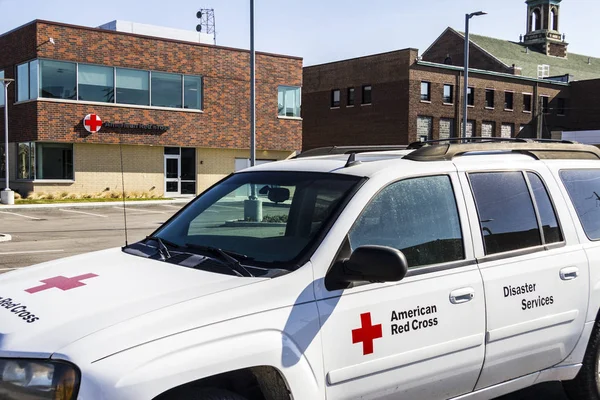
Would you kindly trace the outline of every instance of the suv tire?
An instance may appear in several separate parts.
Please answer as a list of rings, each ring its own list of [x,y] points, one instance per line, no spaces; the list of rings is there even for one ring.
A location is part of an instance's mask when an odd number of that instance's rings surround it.
[[[247,400],[246,398],[235,393],[226,390],[214,388],[210,388],[206,389],[201,389],[192,396],[191,396],[190,400]]]
[[[574,380],[563,382],[563,386],[570,400],[600,400],[600,323],[597,321],[593,329],[586,351],[581,369]]]

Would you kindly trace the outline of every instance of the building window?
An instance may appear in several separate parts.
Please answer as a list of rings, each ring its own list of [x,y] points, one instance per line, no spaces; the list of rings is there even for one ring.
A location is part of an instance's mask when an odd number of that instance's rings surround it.
[[[38,98],[38,60],[34,60],[17,66],[17,101],[24,101]]]
[[[77,63],[48,60],[40,60],[40,97],[47,98],[68,99],[77,100]]]
[[[564,98],[558,98],[557,101],[557,115],[563,116],[566,115],[566,99]]]
[[[420,97],[421,101],[429,101],[431,100],[430,91],[431,83],[429,82],[421,82],[421,93]]]
[[[538,65],[538,79],[542,79],[550,76],[550,66],[545,64],[541,64],[543,65]]]
[[[0,108],[2,105],[3,107],[5,103],[4,100],[4,90],[3,81],[0,81]],[[0,79],[4,79],[5,75],[3,70],[0,70]]]
[[[40,143],[36,143],[35,162],[35,179],[59,179],[73,180],[73,144],[53,143]]]
[[[549,113],[549,97],[547,96],[540,96],[541,109],[542,113],[547,114]]]
[[[150,101],[149,82],[149,71],[118,68],[116,70],[116,102],[122,104],[143,105],[148,106]]]
[[[464,133],[464,126],[461,121],[461,134],[464,136],[462,137],[467,137],[467,138],[475,136],[474,134],[475,132],[475,121],[471,120],[468,120],[467,123],[466,132],[466,136]]]
[[[178,74],[155,72],[151,72],[151,105],[160,107],[181,108],[183,107],[182,103],[183,99],[182,90],[182,75]]]
[[[425,141],[432,140],[433,117],[425,116],[417,116],[417,140],[421,141]]]
[[[364,85],[362,88],[362,103],[360,103],[364,105],[373,103],[372,102],[372,86],[370,85]]]
[[[523,111],[526,112],[532,112],[532,95],[530,94],[523,94]]]
[[[501,137],[504,138],[512,138],[514,134],[514,124],[507,123],[503,123],[501,126]]]
[[[467,92],[467,105],[470,106],[474,106],[475,100],[475,89],[472,87],[468,87]]]
[[[338,89],[333,89],[331,93],[331,107],[340,107],[340,90]]]
[[[447,104],[453,104],[453,85],[449,85],[445,84],[443,88],[443,102]]]
[[[301,96],[299,87],[283,86],[278,86],[278,115],[288,117],[300,117]]]
[[[513,109],[514,97],[514,93],[512,92],[505,92],[505,96],[504,109],[512,111]]]
[[[494,96],[495,92],[494,89],[486,89],[485,92],[485,107],[488,108],[493,109],[494,107]]]
[[[348,88],[347,91],[347,105],[349,106],[353,106],[355,101],[355,89],[353,88]]]
[[[494,136],[495,124],[495,122],[491,121],[486,121],[482,122],[482,130],[481,135],[482,137],[491,138]]]
[[[26,142],[22,143],[18,143],[17,158],[17,179],[33,180],[35,176],[35,144],[32,142]]]
[[[202,88],[203,88],[201,76],[193,76],[183,75],[184,83],[184,108],[191,109],[202,110]]]
[[[78,69],[78,100],[114,103],[114,68],[110,67],[93,65],[79,64]]]
[[[454,137],[454,119],[445,118],[441,118],[440,121],[440,127],[439,138],[442,139],[448,139]]]

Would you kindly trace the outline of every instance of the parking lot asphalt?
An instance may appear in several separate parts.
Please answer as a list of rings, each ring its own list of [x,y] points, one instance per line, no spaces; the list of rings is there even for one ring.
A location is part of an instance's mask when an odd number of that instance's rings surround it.
[[[123,246],[125,241],[123,209],[121,204],[115,203],[113,205],[96,208],[73,208],[65,207],[46,209],[4,209],[0,206],[0,233],[11,235],[12,241],[0,242],[0,273],[47,261],[87,252],[109,248]],[[140,240],[150,234],[182,207],[184,204],[155,204],[151,205],[127,205],[128,243]],[[502,397],[497,400],[568,400],[563,391],[560,383],[553,382],[543,384]],[[228,213],[227,209],[223,209],[222,213]]]

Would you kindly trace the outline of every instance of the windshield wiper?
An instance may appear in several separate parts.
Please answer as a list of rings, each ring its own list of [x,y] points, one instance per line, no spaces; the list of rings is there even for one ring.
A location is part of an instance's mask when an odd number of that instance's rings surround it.
[[[167,240],[161,238],[157,236],[147,236],[145,241],[152,240],[156,241],[159,245],[157,248],[163,260],[163,261],[168,259],[172,257],[169,250],[166,244],[170,245],[172,247],[179,248],[180,246]]]
[[[251,277],[255,277],[246,267],[241,264],[239,260],[231,255],[232,254],[245,259],[250,259],[250,257],[243,255],[223,250],[219,248],[210,246],[200,245],[190,243],[186,243],[185,247],[210,252],[219,256],[220,256],[221,260],[226,262],[225,266],[226,265],[230,267],[233,271],[238,273],[240,276]]]

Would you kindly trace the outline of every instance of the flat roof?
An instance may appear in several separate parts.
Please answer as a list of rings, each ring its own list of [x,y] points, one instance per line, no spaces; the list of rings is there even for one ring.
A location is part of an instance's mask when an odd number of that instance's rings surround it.
[[[4,33],[0,34],[0,38],[7,35],[24,28],[33,24],[43,24],[59,26],[68,28],[85,30],[107,34],[119,35],[123,35],[173,43],[217,49],[222,50],[250,53],[250,50],[224,46],[186,41],[153,36],[144,35],[133,33],[109,30],[105,29],[78,25],[46,20],[36,19],[27,23],[17,27]],[[257,55],[276,57],[299,60],[303,60],[303,57],[256,51]]]

